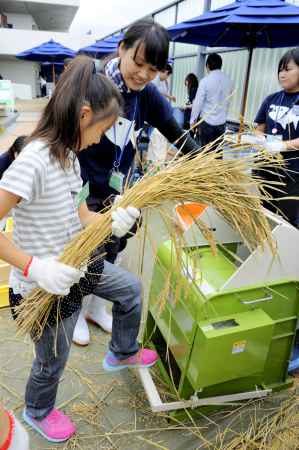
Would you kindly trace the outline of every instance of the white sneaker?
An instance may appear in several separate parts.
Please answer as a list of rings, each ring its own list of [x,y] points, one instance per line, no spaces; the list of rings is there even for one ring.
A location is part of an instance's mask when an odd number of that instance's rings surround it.
[[[8,449],[9,450],[29,450],[29,438],[28,433],[23,426],[19,421],[17,418],[14,418],[15,422],[14,427],[11,444],[10,445]]]
[[[79,316],[73,333],[73,337],[72,339],[74,343],[81,346],[85,346],[89,344],[90,340],[90,335],[87,322],[85,318],[85,308],[82,308]]]
[[[86,313],[85,317],[87,321],[89,321],[99,326],[108,333],[112,333],[112,315],[107,312],[106,307],[107,301],[99,297],[91,294]]]

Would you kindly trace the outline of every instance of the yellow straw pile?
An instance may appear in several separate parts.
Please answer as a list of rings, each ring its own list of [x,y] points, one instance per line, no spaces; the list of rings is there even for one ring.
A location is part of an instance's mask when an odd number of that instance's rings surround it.
[[[246,173],[248,159],[221,160],[217,151],[207,152],[203,151],[195,157],[184,156],[169,163],[166,167],[154,174],[148,173],[132,187],[126,190],[120,202],[105,213],[99,215],[98,220],[84,229],[67,245],[60,259],[63,263],[79,268],[86,264],[94,250],[108,240],[111,234],[111,211],[119,206],[125,207],[131,205],[141,209],[150,208],[155,208],[167,201],[181,202],[192,201],[203,203],[214,207],[241,235],[247,245],[251,248],[268,243],[274,253],[274,244],[271,239],[270,227],[261,207],[261,198],[257,192],[263,188],[261,180]],[[52,304],[60,298],[39,289],[35,290],[27,296],[18,308],[19,315],[17,321],[19,328],[19,333],[33,332],[38,339],[46,324]],[[269,158],[259,154],[250,158],[250,164],[258,168],[269,165]],[[200,221],[198,226],[212,245],[213,237]]]

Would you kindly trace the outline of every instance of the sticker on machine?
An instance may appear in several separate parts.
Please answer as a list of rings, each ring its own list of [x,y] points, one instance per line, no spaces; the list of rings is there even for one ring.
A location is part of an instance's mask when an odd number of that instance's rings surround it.
[[[238,341],[234,343],[233,344],[232,350],[232,354],[237,354],[241,353],[245,351],[247,345],[247,341],[245,340],[241,341]]]

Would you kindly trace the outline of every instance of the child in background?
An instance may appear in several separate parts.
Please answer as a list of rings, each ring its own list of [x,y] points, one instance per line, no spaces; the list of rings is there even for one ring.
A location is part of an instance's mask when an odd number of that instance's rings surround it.
[[[12,265],[10,277],[10,304],[14,318],[16,314],[15,308],[32,289],[39,287],[52,294],[59,296],[59,301],[54,302],[45,328],[40,338],[35,340],[35,356],[26,389],[23,418],[30,426],[51,442],[61,442],[70,438],[75,432],[75,426],[67,416],[54,407],[59,381],[68,358],[73,332],[81,307],[82,297],[93,293],[113,302],[113,327],[110,347],[103,364],[105,369],[113,371],[132,366],[152,366],[158,358],[154,351],[139,348],[137,340],[141,315],[141,289],[139,280],[126,271],[99,258],[88,265],[86,274],[57,260],[67,243],[85,226],[98,219],[98,215],[88,210],[85,200],[77,155],[83,149],[99,141],[101,137],[114,123],[120,112],[122,100],[118,90],[106,77],[97,74],[92,59],[80,55],[72,61],[67,70],[62,74],[35,130],[27,140],[27,144],[20,155],[6,171],[0,183],[0,219],[13,210],[14,228],[12,243],[0,232],[0,258]],[[119,237],[123,236],[134,224],[141,212],[130,206],[125,209],[118,207],[112,215],[112,233]]]
[[[8,150],[0,155],[0,179],[2,178],[3,174],[8,168],[15,159],[20,153],[25,144],[25,142],[26,136],[22,135],[17,138],[16,138],[14,142]]]
[[[163,96],[169,101],[176,101],[176,97],[171,95],[170,92],[170,81],[169,79],[173,71],[171,65],[167,64],[164,70],[161,70],[153,81],[158,90],[161,94]]]
[[[0,179],[2,178],[3,174],[19,154],[24,146],[26,137],[22,135],[15,139],[14,143],[11,146],[8,150],[0,155]],[[6,222],[7,218],[4,218],[0,220],[0,230],[3,230],[6,224]]]

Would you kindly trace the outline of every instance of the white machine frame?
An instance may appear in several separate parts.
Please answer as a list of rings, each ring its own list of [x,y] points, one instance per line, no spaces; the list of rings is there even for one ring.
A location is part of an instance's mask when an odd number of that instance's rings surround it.
[[[162,402],[158,391],[148,368],[138,368],[138,372],[149,402],[151,407],[152,412],[162,412],[190,408],[194,408],[211,405],[235,405],[244,400],[263,398],[269,395],[273,391],[270,389],[250,391],[242,393],[220,396],[211,397],[202,399],[198,398],[197,393],[194,393],[189,400],[181,400],[173,402]]]

